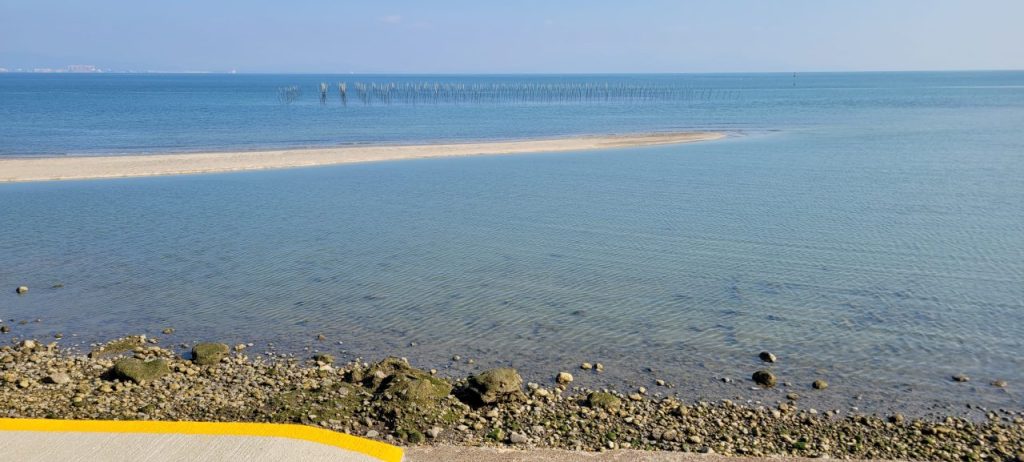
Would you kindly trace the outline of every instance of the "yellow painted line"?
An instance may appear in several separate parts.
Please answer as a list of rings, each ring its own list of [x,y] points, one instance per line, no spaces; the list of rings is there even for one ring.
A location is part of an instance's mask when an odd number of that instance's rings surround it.
[[[0,430],[10,431],[65,432],[169,434],[184,434],[271,437],[285,438],[309,441],[360,453],[387,462],[402,462],[404,452],[401,448],[377,441],[309,426],[292,424],[250,423],[161,421],[109,421],[87,420],[23,419],[0,418]]]

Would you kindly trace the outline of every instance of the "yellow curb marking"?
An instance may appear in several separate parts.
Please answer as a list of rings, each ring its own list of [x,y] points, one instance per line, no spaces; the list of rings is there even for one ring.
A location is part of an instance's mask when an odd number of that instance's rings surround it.
[[[119,433],[219,435],[273,437],[303,440],[318,443],[356,452],[379,459],[383,462],[402,462],[404,452],[401,448],[377,441],[309,426],[291,424],[204,422],[136,421],[61,420],[47,419],[16,419],[0,418],[0,430],[14,431],[62,432]]]

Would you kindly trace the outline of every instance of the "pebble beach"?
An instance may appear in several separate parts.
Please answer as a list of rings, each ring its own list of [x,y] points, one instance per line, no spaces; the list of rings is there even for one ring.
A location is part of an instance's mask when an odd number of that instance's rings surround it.
[[[728,400],[690,401],[643,388],[632,390],[589,389],[573,386],[573,374],[594,373],[604,365],[584,363],[576,370],[553,371],[547,383],[525,382],[514,368],[494,368],[465,377],[441,377],[436,370],[421,370],[403,358],[389,357],[377,362],[352,361],[342,365],[326,353],[307,358],[250,354],[246,344],[195,343],[185,355],[162,345],[159,338],[139,335],[94,345],[89,352],[77,352],[35,340],[8,340],[0,350],[0,417],[83,419],[227,421],[301,423],[407,446],[472,446],[567,449],[589,451],[628,449],[761,457],[780,456],[918,460],[1024,460],[1024,414],[1016,410],[989,410],[981,420],[960,417],[908,418],[901,414],[877,415],[805,408],[797,392],[772,405],[750,406]],[[772,373],[761,369],[749,378],[751,386],[777,387]],[[827,382],[814,387],[827,393]]]

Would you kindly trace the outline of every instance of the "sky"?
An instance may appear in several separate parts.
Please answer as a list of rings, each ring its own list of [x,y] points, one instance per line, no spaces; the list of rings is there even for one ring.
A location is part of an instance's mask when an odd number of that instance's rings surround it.
[[[1024,69],[1024,0],[855,0],[843,1],[801,0],[651,0],[615,1],[595,0],[435,1],[257,0],[0,0],[0,66],[8,69],[89,64],[116,70],[332,73],[578,73],[770,72],[924,70]]]

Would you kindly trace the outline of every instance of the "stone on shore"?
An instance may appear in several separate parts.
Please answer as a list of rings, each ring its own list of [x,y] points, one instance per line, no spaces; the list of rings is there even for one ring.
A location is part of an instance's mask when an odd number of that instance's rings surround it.
[[[971,381],[969,377],[963,374],[959,374],[952,376],[952,380],[958,382],[966,382]]]
[[[619,410],[621,406],[621,399],[611,393],[601,392],[591,392],[587,398],[587,405],[592,408],[597,409],[603,409],[608,411],[615,412]]]
[[[813,389],[822,390],[827,389],[829,385],[825,380],[822,380],[818,379],[820,380],[815,380],[812,384]]]
[[[469,401],[474,404],[491,404],[516,401],[522,400],[525,396],[522,390],[523,380],[519,373],[513,368],[498,368],[485,371],[479,374],[470,376],[467,381],[467,385],[461,394]]]
[[[766,351],[762,351],[759,355],[760,360],[767,363],[775,363],[777,359],[775,355],[771,353]]]
[[[47,376],[44,380],[44,382],[52,384],[63,385],[71,382],[71,377],[66,373],[62,372],[58,372]]]
[[[146,361],[134,358],[124,358],[116,362],[111,371],[112,375],[116,378],[123,380],[129,380],[138,384],[154,380],[171,372],[165,359],[157,359]]]
[[[195,345],[192,350],[192,357],[193,362],[199,365],[213,365],[217,364],[229,353],[230,349],[227,344],[210,342],[203,342]]]
[[[765,388],[771,388],[775,386],[777,382],[776,378],[773,373],[767,370],[760,370],[753,373],[752,378],[755,383]]]
[[[20,295],[28,293],[29,290],[28,286],[19,286],[15,289],[16,293]]]
[[[571,373],[565,372],[559,372],[556,377],[557,383],[564,385],[571,383],[574,379]]]

